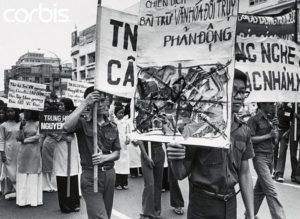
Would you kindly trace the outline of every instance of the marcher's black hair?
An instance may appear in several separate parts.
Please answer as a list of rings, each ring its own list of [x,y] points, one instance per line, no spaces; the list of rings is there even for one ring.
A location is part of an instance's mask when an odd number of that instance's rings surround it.
[[[0,124],[6,121],[7,120],[6,115],[6,109],[7,111],[6,105],[4,102],[3,105],[0,105],[0,111],[3,111],[4,117],[0,119],[4,119],[2,120],[0,120]]]
[[[261,103],[259,101],[257,104],[257,108],[260,109],[261,107]]]
[[[91,93],[94,91],[94,86],[91,86],[87,88],[84,93],[84,98],[85,98]]]
[[[5,106],[6,106],[6,105],[3,100],[0,100],[0,107]]]
[[[97,90],[94,89],[94,86],[90,86],[92,87],[88,87],[85,91],[84,94],[84,98],[85,98],[91,93],[95,91],[98,91],[101,95],[101,93],[105,94],[105,95],[110,97],[111,100],[111,95],[110,95],[105,92]]]
[[[45,110],[50,111],[57,111],[58,109],[58,104],[55,102],[51,102],[48,100],[46,100],[45,103]]]
[[[28,120],[39,121],[39,111],[29,110],[25,110],[31,112],[31,118],[27,119],[29,118],[25,118],[25,120]],[[26,113],[27,112],[24,112],[24,118]]]
[[[17,123],[20,121],[20,110],[16,108],[7,108],[7,111],[10,109],[14,110],[15,114],[15,116],[13,120]]]
[[[128,118],[130,118],[130,103],[131,102],[127,103],[124,109],[124,116],[128,115]]]
[[[238,79],[243,81],[245,84],[246,86],[247,84],[248,78],[246,74],[240,70],[235,68],[234,77],[234,79]]]
[[[61,102],[63,103],[65,107],[65,111],[73,111],[75,109],[74,104],[72,100],[73,99],[67,98],[61,98],[60,101]]]
[[[115,107],[122,107],[123,106],[122,102],[118,101],[117,100],[114,104]]]
[[[122,106],[115,106],[114,113],[117,117],[117,113],[121,110],[124,110],[124,107]]]

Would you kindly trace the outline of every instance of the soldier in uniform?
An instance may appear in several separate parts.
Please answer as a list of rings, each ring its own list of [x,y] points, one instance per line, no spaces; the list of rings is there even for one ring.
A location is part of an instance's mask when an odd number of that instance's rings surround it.
[[[115,179],[114,161],[118,160],[120,155],[120,145],[117,125],[109,121],[107,117],[108,115],[109,102],[107,94],[99,91],[94,91],[94,87],[88,87],[84,95],[85,99],[68,118],[64,125],[64,128],[68,133],[75,132],[77,136],[82,168],[83,171],[81,177],[81,186],[83,198],[85,199],[88,216],[89,219],[99,218],[106,219],[111,217],[113,202]],[[97,132],[99,153],[94,154],[93,145],[93,128],[92,113],[85,119],[80,116],[87,106],[91,108],[95,102],[99,103],[97,114],[98,124]],[[98,192],[94,194],[93,187],[93,166],[98,164]]]
[[[236,196],[237,192],[234,190],[234,186],[239,183],[241,192],[246,209],[246,217],[254,219],[253,200],[253,187],[251,173],[250,175],[248,160],[252,158],[254,155],[251,139],[250,129],[234,115],[239,112],[244,100],[250,94],[246,90],[247,76],[242,72],[236,69],[233,87],[232,100],[231,144],[230,149],[217,148],[213,148],[183,145],[176,143],[168,143],[167,153],[173,172],[177,178],[182,179],[189,175],[190,187],[190,193],[187,219],[202,219],[206,218],[225,219],[236,219]]]

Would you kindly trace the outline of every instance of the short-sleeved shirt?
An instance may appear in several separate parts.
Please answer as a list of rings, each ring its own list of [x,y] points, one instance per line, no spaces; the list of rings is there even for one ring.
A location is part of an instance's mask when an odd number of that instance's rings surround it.
[[[92,119],[88,120],[84,119],[85,118],[80,118],[76,126],[75,131],[78,140],[78,144],[81,161],[82,168],[88,168],[93,167],[92,160],[92,155],[94,154],[93,139],[93,123]],[[112,122],[106,120],[102,125],[98,125],[97,136],[98,134],[98,146],[100,150],[101,150],[103,154],[109,154],[113,152],[113,151],[117,151],[121,150],[117,126]],[[115,162],[111,161],[103,164],[103,166],[113,166]]]
[[[254,157],[253,147],[252,147],[250,131],[249,127],[241,121],[235,118],[231,128],[231,144],[230,149],[216,148],[203,148],[188,146],[187,148],[186,159],[192,161],[191,168],[190,179],[193,185],[216,193],[225,194],[233,190],[234,186],[239,182],[239,173],[242,161],[250,159]]]
[[[250,127],[251,131],[251,136],[262,136],[267,134],[271,132],[272,128],[272,127],[271,123],[267,117],[267,116],[262,110],[258,109],[257,114],[252,117],[248,120],[248,126]],[[253,143],[253,147],[256,155],[258,153],[272,154],[273,152],[273,146],[274,146],[272,137],[269,139],[265,140],[258,143]]]

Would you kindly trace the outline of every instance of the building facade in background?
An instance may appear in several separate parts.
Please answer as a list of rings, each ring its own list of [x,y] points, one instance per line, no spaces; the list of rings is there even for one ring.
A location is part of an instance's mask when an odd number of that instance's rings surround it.
[[[66,91],[67,80],[72,78],[72,64],[65,64],[61,65],[60,60],[57,58],[47,57],[42,53],[28,52],[20,57],[14,66],[4,71],[4,92],[6,97],[7,97],[10,79],[38,83],[46,84],[47,90],[49,94],[53,91],[55,92],[57,96],[60,96],[60,90],[63,96],[65,89]]]
[[[88,82],[93,83],[95,74],[95,62],[96,40],[96,25],[94,25],[83,30],[78,33],[77,30],[72,33],[72,47],[71,51],[72,63],[72,80]]]

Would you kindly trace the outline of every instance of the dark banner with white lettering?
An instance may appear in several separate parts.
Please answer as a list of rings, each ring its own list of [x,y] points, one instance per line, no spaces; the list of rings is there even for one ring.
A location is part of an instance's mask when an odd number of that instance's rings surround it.
[[[241,14],[243,13],[238,14],[237,33],[238,36],[245,37],[257,36],[258,37],[280,37],[278,38],[294,41],[295,31],[295,10],[290,10],[290,12],[284,14],[278,15],[270,15],[264,16],[245,14]]]
[[[64,123],[66,119],[70,114],[69,112],[41,112],[40,115],[40,124],[39,122],[40,129],[40,133],[64,133],[63,126]]]

